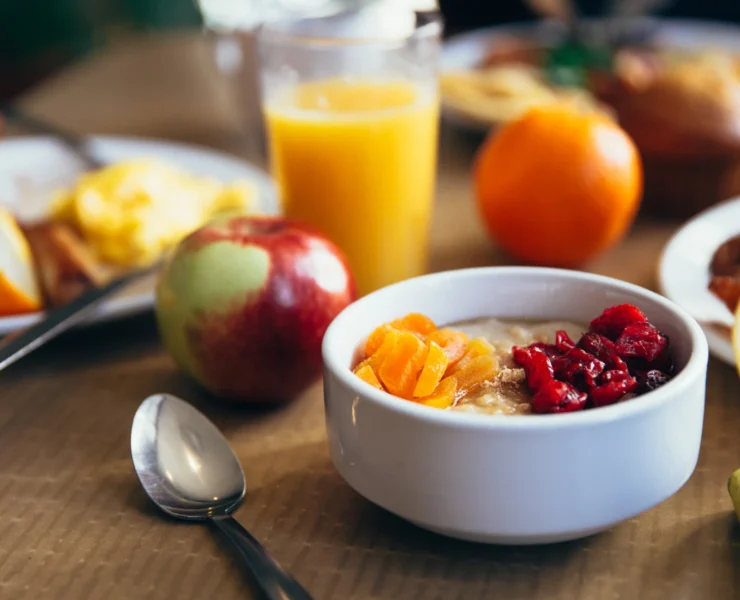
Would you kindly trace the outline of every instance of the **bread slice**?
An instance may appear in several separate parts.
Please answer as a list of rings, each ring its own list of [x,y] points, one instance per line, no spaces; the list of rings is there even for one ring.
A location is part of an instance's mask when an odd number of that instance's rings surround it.
[[[33,253],[40,285],[49,306],[60,306],[73,300],[83,293],[108,281],[113,274],[110,269],[98,261],[93,255],[83,239],[76,230],[66,223],[46,221],[24,226],[24,232]]]

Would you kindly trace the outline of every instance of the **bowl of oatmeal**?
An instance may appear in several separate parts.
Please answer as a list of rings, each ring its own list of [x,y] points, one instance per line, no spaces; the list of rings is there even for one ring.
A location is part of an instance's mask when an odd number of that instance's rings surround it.
[[[341,477],[366,499],[422,527],[452,537],[489,543],[528,544],[554,542],[588,536],[641,514],[679,491],[696,466],[701,438],[708,354],[706,340],[697,323],[679,307],[651,291],[616,280],[580,272],[528,267],[493,267],[437,273],[395,284],[358,300],[342,312],[328,328],[323,345],[326,422],[331,458]]]

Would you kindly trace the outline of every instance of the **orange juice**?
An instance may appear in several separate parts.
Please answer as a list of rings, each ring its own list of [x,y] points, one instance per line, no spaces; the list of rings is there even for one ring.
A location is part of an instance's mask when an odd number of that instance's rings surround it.
[[[338,79],[300,85],[289,95],[267,102],[265,107],[273,172],[280,187],[286,216],[306,222],[321,230],[345,252],[362,294],[394,282],[424,273],[427,267],[427,247],[434,192],[438,130],[438,101],[436,93],[407,82],[352,81]]]

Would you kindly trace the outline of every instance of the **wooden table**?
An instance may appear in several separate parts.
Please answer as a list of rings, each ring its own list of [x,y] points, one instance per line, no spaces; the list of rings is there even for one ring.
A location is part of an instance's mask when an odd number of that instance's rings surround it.
[[[530,548],[489,547],[451,540],[422,531],[369,504],[350,490],[333,470],[326,449],[320,383],[283,410],[229,410],[212,404],[176,370],[159,346],[151,314],[67,335],[2,374],[0,419],[0,598],[69,599],[165,599],[244,598],[244,580],[205,527],[175,523],[157,513],[139,488],[128,454],[129,427],[136,407],[149,394],[166,390],[192,400],[222,427],[240,457],[248,477],[249,493],[237,517],[320,599],[584,599],[727,599],[740,597],[740,550],[738,531],[725,488],[726,477],[740,462],[740,387],[735,370],[713,359],[710,364],[703,450],[694,476],[677,495],[653,510],[606,533],[578,542]],[[229,85],[213,70],[211,41],[190,33],[124,44],[73,67],[35,89],[23,99],[24,107],[80,131],[153,136],[193,141],[244,154],[244,138],[238,134],[241,115],[231,99]],[[508,262],[485,237],[472,203],[469,170],[476,141],[444,128],[442,138],[438,201],[432,248],[432,267],[438,270]],[[658,255],[675,225],[640,222],[623,244],[586,268],[652,288]]]

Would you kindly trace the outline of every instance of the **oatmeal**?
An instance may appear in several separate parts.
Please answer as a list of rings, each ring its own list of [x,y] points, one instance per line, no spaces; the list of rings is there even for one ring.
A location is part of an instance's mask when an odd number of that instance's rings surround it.
[[[580,411],[626,401],[660,387],[673,377],[674,365],[668,338],[657,329],[637,307],[625,304],[607,308],[586,326],[570,322],[511,320],[486,317],[439,327],[428,316],[413,313],[376,327],[358,350],[359,357],[353,369],[355,375],[369,385],[398,397],[434,408],[491,415],[542,414]]]
[[[578,338],[587,328],[573,323],[560,321],[535,322],[502,320],[494,318],[484,318],[452,324],[451,328],[461,331],[471,338],[483,338],[489,341],[494,348],[499,370],[493,379],[485,382],[477,389],[460,400],[450,409],[458,411],[493,414],[531,414],[531,394],[528,388],[525,370],[514,361],[512,351],[515,346],[523,347],[538,342],[554,344],[556,331],[564,330],[572,337]]]

